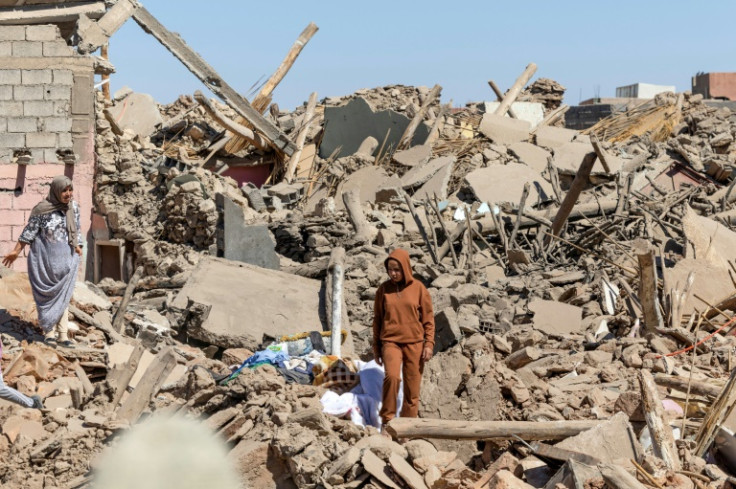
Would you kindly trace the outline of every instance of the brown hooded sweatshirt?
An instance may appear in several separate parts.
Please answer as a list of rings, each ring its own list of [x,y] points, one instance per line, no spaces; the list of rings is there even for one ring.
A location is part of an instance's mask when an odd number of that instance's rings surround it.
[[[401,249],[395,249],[384,262],[386,267],[389,259],[394,259],[400,264],[404,278],[403,283],[396,284],[391,280],[387,280],[378,288],[375,299],[373,328],[374,352],[379,356],[381,349],[381,342],[408,343],[416,343],[424,341],[426,346],[434,348],[435,323],[433,309],[430,294],[424,285],[420,281],[413,279],[408,252]]]

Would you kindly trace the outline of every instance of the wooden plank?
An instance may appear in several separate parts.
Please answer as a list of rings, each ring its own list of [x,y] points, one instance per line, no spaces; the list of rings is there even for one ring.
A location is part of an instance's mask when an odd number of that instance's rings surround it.
[[[639,246],[636,252],[639,265],[639,273],[640,283],[638,296],[642,305],[644,320],[644,329],[648,332],[656,334],[658,330],[664,328],[664,322],[660,310],[660,306],[658,298],[657,277],[656,266],[654,260],[654,250],[651,249],[647,250],[643,246]]]
[[[133,15],[134,20],[148,33],[154,37],[192,72],[213,93],[219,97],[257,130],[272,142],[273,147],[288,155],[292,155],[295,150],[295,145],[282,131],[253,108],[247,100],[222,79],[219,75],[201,56],[188,46],[181,37],[165,28],[146,8],[141,6]]]
[[[117,419],[128,421],[131,425],[136,422],[152,398],[158,391],[165,380],[173,369],[177,362],[173,349],[168,347],[157,355],[134,390],[126,400],[117,412]]]
[[[581,193],[587,185],[591,171],[596,159],[596,152],[589,152],[584,158],[569,189],[558,210],[552,223],[552,227],[550,233],[555,236],[560,236],[560,232],[571,213]],[[548,245],[551,240],[551,236],[545,236],[545,244]]]
[[[119,403],[138,367],[143,354],[145,351],[145,347],[139,343],[132,352],[127,362],[123,365],[119,365],[108,373],[107,379],[115,392],[111,406],[114,409]]]
[[[690,383],[688,379],[683,377],[666,375],[667,374],[656,374],[654,377],[654,381],[659,385],[676,389],[683,392],[687,392],[689,385],[690,392],[696,395],[700,395],[714,398],[718,396],[722,390],[722,386],[713,385],[705,383],[703,380],[698,380]]]
[[[125,292],[114,317],[112,325],[113,330],[119,333],[123,333],[124,321],[124,314],[131,299],[136,286],[143,272],[143,268],[138,266],[127,285]]]
[[[537,67],[536,63],[530,63],[525,69],[505,95],[499,106],[494,113],[496,115],[505,115],[524,87],[536,71]]]
[[[654,379],[650,371],[642,369],[639,373],[639,378],[641,386],[642,404],[646,422],[649,430],[655,455],[663,460],[668,469],[673,470],[680,470],[681,466],[672,430],[668,423],[657,389]]]
[[[423,104],[403,133],[398,144],[397,145],[396,150],[406,149],[410,147],[414,135],[416,130],[426,114],[430,106],[439,95],[442,89],[441,85],[434,85],[427,96]]]
[[[113,329],[102,323],[96,320],[91,316],[77,308],[77,307],[70,304],[69,307],[69,312],[78,320],[103,332],[111,342],[124,342],[125,338]]]
[[[83,368],[79,363],[80,362],[75,362],[74,365],[75,374],[81,382],[83,389],[85,395],[91,395],[94,391],[94,387]]]
[[[0,9],[0,25],[14,25],[37,24],[68,22],[76,21],[79,17],[84,15],[94,18],[100,18],[106,11],[105,2],[99,2],[90,2],[71,4],[60,6],[49,7],[45,5],[38,5],[24,6],[19,8],[5,9]]]
[[[515,439],[515,435],[525,440],[550,440],[563,439],[599,425],[604,420],[554,421],[531,422],[527,421],[463,421],[425,418],[395,418],[386,427],[387,431],[394,438],[421,438],[479,440],[498,439]]]
[[[263,138],[260,134],[256,133],[249,128],[237,122],[230,119],[220,112],[202,92],[198,90],[193,94],[195,99],[205,110],[212,117],[220,124],[228,130],[258,148],[263,149],[269,146],[269,142]]]
[[[317,102],[317,92],[312,92],[309,97],[304,116],[302,126],[298,134],[296,142],[296,150],[290,157],[286,165],[287,169],[284,179],[285,179],[287,183],[291,183],[297,170],[297,166],[301,159],[301,155],[305,144],[306,137],[314,121],[314,113]]]
[[[613,464],[599,464],[598,467],[606,483],[615,489],[648,489],[648,487],[638,481],[636,477],[628,473],[622,466]]]
[[[502,102],[504,97],[503,93],[493,80],[488,80],[488,84],[495,94],[498,102]],[[519,119],[512,107],[513,106],[509,106],[508,113],[510,117],[515,119]]]

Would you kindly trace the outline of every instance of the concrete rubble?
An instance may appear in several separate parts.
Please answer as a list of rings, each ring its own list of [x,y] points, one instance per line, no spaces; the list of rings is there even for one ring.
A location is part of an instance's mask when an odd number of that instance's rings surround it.
[[[23,392],[42,396],[48,409],[40,413],[0,402],[0,481],[3,487],[76,488],[90,485],[96,459],[139,420],[157,412],[176,413],[203,422],[224,442],[244,488],[395,489],[612,487],[724,488],[735,481],[720,427],[734,401],[732,316],[736,308],[732,168],[736,160],[736,114],[704,106],[700,96],[667,94],[582,132],[546,125],[547,116],[560,109],[564,88],[550,79],[538,79],[516,100],[543,104],[545,119],[539,125],[480,110],[479,103],[448,111],[427,87],[387,86],[324,99],[289,110],[265,103],[262,120],[293,143],[304,133],[296,172],[289,178],[287,151],[276,151],[256,128],[240,124],[238,104],[210,101],[216,112],[186,94],[167,106],[154,103],[142,94],[130,93],[108,100],[97,92],[95,135],[95,212],[101,225],[93,231],[101,242],[123,242],[122,276],[77,284],[71,310],[77,348],[52,350],[42,345],[26,275],[0,269],[0,323],[5,381]],[[280,337],[327,329],[334,249],[344,248],[345,357],[370,361],[373,303],[388,251],[398,246],[410,252],[416,277],[429,287],[437,318],[437,352],[424,368],[420,417],[437,424],[432,432],[401,418],[387,427],[391,440],[371,425],[361,429],[347,418],[323,414],[320,400],[326,387],[288,383],[272,365],[248,369],[224,384],[235,367]],[[491,421],[525,428],[505,435],[473,435]],[[538,434],[549,421],[564,429],[577,421],[592,423],[572,434]],[[665,167],[670,174],[689,173],[665,191],[659,178]],[[266,173],[258,186],[242,176],[259,168]],[[251,137],[237,144],[233,128]],[[645,272],[654,272],[653,287],[646,287]],[[645,251],[635,243],[642,239],[652,245]]]

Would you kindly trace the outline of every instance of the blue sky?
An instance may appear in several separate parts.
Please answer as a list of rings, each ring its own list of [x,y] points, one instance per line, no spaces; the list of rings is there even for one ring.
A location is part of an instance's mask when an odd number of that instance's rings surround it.
[[[573,104],[596,95],[614,97],[616,87],[638,82],[673,85],[680,91],[690,89],[690,77],[697,72],[736,71],[736,42],[733,37],[736,2],[702,0],[697,2],[647,0],[595,1],[520,1],[516,2],[432,0],[420,2],[374,0],[370,2],[326,1],[288,1],[250,2],[242,0],[141,0],[163,25],[180,35],[213,66],[230,85],[250,99],[250,86],[269,78],[306,24],[314,21],[320,28],[274,93],[274,100],[283,109],[293,109],[316,91],[319,97],[348,95],[358,89],[393,84],[443,86],[442,102],[462,106],[467,102],[493,99],[486,80],[493,79],[505,91],[530,61],[539,65],[535,77],[553,78],[567,87],[565,103]],[[161,103],[171,102],[181,94],[191,94],[203,85],[178,61],[131,19],[115,34],[110,43],[110,59],[117,69],[110,82],[113,92],[126,84],[136,91],[150,93]]]

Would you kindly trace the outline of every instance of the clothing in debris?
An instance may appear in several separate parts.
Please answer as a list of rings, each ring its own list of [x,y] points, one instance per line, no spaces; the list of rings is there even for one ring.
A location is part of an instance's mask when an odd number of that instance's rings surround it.
[[[355,364],[348,358],[339,358],[332,356],[323,356],[322,359],[330,362],[326,369],[314,367],[313,372],[315,373],[313,384],[321,386],[332,390],[340,394],[349,391],[358,384],[360,379]]]
[[[422,358],[424,349],[428,347],[430,354],[434,347],[435,324],[431,298],[425,286],[413,277],[408,252],[396,248],[383,263],[391,278],[379,287],[375,299],[373,329],[373,355],[383,363],[385,370],[382,399],[381,418],[385,424],[396,416],[398,394],[403,373],[403,387],[404,401],[401,411],[401,417],[416,417],[418,413],[420,387],[423,363]],[[392,260],[399,265],[394,264],[391,272],[388,268]],[[391,273],[396,274],[392,279]]]
[[[80,257],[75,248],[83,244],[80,232],[80,208],[74,200],[67,204],[61,203],[61,193],[73,183],[69,178],[62,176],[53,179],[48,197],[34,208],[27,224],[19,238],[20,243],[30,244],[30,253],[28,257],[28,274],[38,314],[39,324],[46,333],[50,332],[64,319],[72,295],[80,261]],[[66,335],[60,331],[60,340],[67,341]]]

